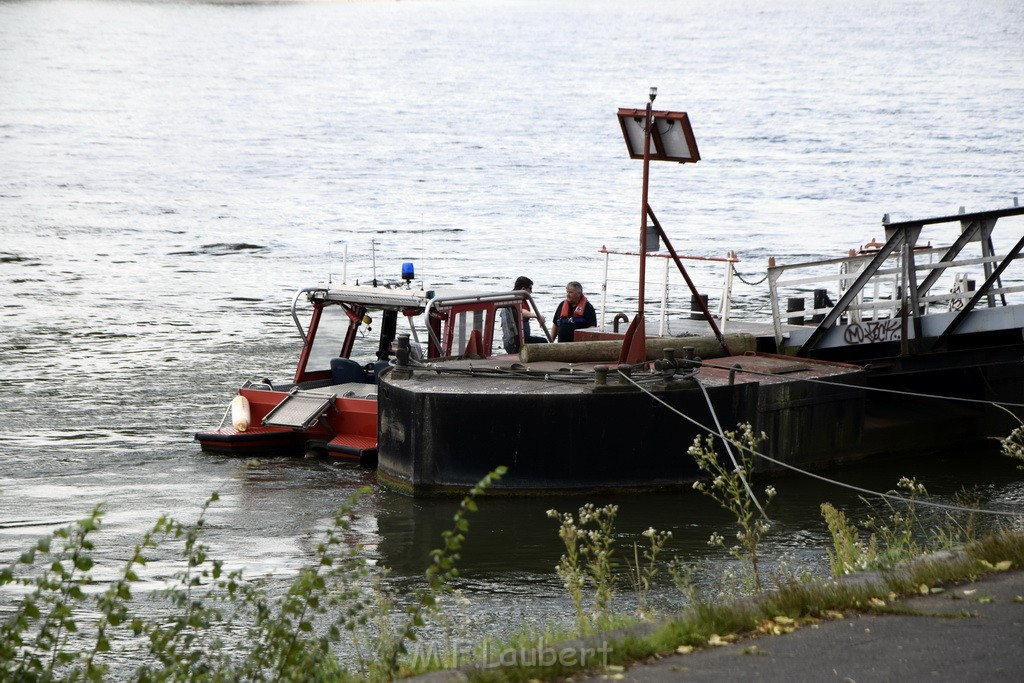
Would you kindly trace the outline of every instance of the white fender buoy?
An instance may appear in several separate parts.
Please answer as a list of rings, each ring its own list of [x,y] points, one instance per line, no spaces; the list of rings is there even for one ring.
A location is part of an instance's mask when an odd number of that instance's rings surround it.
[[[250,408],[248,400],[243,395],[238,395],[232,399],[230,406],[232,426],[239,432],[243,432],[247,430],[250,424]]]

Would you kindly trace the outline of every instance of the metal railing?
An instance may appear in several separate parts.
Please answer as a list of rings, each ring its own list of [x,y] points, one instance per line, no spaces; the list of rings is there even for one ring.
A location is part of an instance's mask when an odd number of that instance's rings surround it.
[[[610,294],[613,285],[620,285],[628,294],[616,296],[617,301],[636,300],[637,268],[627,268],[625,273],[611,275],[611,256],[639,259],[639,252],[610,250],[603,246],[599,251],[604,257],[601,309],[598,320],[598,326],[601,331],[608,331],[607,319],[625,315],[624,311],[611,312],[615,302],[611,301]],[[675,271],[672,255],[665,253],[646,253],[647,259],[662,259],[663,263],[660,279],[660,295],[658,299],[658,336],[668,335],[669,320],[674,317],[690,317],[691,313],[698,313],[700,309],[694,309],[692,300],[688,297],[684,306],[677,303],[673,305],[672,291],[688,291],[681,287],[673,287],[671,280]],[[680,260],[695,263],[724,264],[716,309],[713,313],[721,331],[725,333],[731,310],[734,266],[740,259],[731,251],[724,257],[712,257],[679,255]],[[653,299],[645,296],[645,304]]]
[[[837,325],[861,325],[900,320],[887,326],[891,342],[923,338],[921,318],[938,313],[953,314],[936,335],[933,349],[954,333],[972,309],[1002,307],[1014,301],[1010,295],[1024,291],[1021,279],[1003,281],[1011,264],[1022,257],[1024,233],[1013,236],[1017,243],[997,253],[992,234],[998,218],[1024,214],[1024,206],[1007,209],[896,223],[884,222],[886,242],[873,242],[845,257],[787,265],[769,265],[768,276],[776,345],[782,349],[788,325],[814,324],[815,330],[803,340],[798,354],[805,355],[815,348],[830,329]],[[959,222],[960,234],[947,235],[949,246],[933,247],[930,241],[921,246],[924,228]],[[811,308],[804,308],[807,295],[814,296]],[[780,304],[786,300],[785,313]]]

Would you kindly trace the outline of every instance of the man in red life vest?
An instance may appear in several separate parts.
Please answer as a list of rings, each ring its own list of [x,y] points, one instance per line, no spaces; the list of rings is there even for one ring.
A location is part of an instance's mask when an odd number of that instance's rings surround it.
[[[572,281],[566,284],[566,298],[556,310],[553,320],[552,332],[559,342],[573,342],[574,330],[583,328],[596,327],[597,323],[595,310],[583,294],[582,285],[578,282]]]

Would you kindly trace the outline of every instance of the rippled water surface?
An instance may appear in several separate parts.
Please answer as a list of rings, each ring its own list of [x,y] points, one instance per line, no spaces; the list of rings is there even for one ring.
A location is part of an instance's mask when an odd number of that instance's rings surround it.
[[[659,86],[656,108],[689,111],[703,160],[696,165],[652,167],[651,203],[679,250],[696,256],[738,251],[741,271],[758,280],[770,255],[789,260],[836,255],[880,235],[882,213],[896,220],[1008,206],[1024,187],[1024,8],[1019,2],[664,2],[652,4],[601,2],[400,2],[215,4],[194,2],[0,2],[0,560],[6,561],[33,539],[105,502],[108,512],[101,552],[120,556],[162,512],[191,520],[212,491],[220,491],[207,540],[222,557],[253,575],[288,576],[310,558],[319,533],[352,490],[375,482],[371,473],[318,461],[268,460],[256,463],[201,454],[191,434],[216,423],[242,379],[291,376],[299,342],[286,311],[295,290],[326,278],[392,276],[409,259],[427,284],[506,285],[521,273],[533,277],[540,306],[554,308],[565,280],[576,279],[596,293],[603,273],[598,248],[635,248],[641,166],[627,157],[614,115],[618,107],[644,107],[649,85]],[[561,548],[546,509],[574,510],[582,500],[489,500],[473,523],[462,587],[474,600],[474,619],[499,611],[537,622],[560,618],[566,605],[553,570]],[[411,500],[376,490],[361,505],[358,540],[403,583],[418,575],[451,516],[452,502]],[[858,485],[888,490],[902,474],[914,474],[948,498],[962,483],[979,483],[988,503],[1021,505],[1024,494],[1013,469],[993,456],[915,460],[841,474]],[[619,497],[623,538],[650,526],[675,531],[672,551],[714,568],[727,560],[704,545],[709,533],[731,529],[723,512],[692,495]],[[814,481],[780,480],[768,553],[820,571],[827,537],[817,507],[824,500],[859,505],[855,496]],[[737,295],[762,306],[764,292],[741,283]]]

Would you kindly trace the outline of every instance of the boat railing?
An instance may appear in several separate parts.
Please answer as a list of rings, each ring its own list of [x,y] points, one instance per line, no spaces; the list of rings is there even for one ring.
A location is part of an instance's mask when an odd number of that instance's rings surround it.
[[[955,331],[969,311],[1019,303],[1012,295],[1024,292],[1024,281],[1008,267],[1021,258],[1024,236],[1009,248],[998,251],[991,234],[998,218],[1024,214],[1024,206],[1008,209],[897,223],[884,222],[886,242],[872,241],[844,257],[786,265],[769,264],[768,277],[776,342],[781,350],[792,325],[816,326],[810,335],[792,335],[803,341],[799,353],[806,353],[820,342],[830,327],[837,325],[865,325],[900,318],[902,325],[888,325],[891,341],[922,337],[920,318],[937,313],[953,314],[938,336],[940,342]],[[960,231],[947,246],[933,247],[930,240],[922,245],[923,228],[959,221]]]
[[[629,317],[621,308],[624,303],[635,312],[639,256],[640,252],[613,250],[603,247],[598,252],[604,255],[604,268],[602,284],[602,298],[597,326],[602,332],[617,331],[620,319]],[[644,287],[650,293],[658,292],[657,301],[652,297],[645,297],[645,308],[649,331],[656,329],[659,337],[672,334],[670,327],[673,319],[697,317],[704,318],[686,286],[673,285],[673,278],[680,277],[670,253],[649,252],[646,259],[662,259],[663,268],[649,267],[646,272],[661,279],[657,286]],[[705,277],[721,277],[717,293],[717,302],[711,312],[721,331],[725,332],[731,312],[734,264],[740,261],[735,252],[731,251],[722,257],[679,255],[679,259],[697,267]],[[672,292],[686,292],[687,298],[682,302],[672,297]],[[648,304],[656,304],[657,315],[652,317]],[[708,304],[707,294],[702,294]],[[610,331],[608,318],[612,319]],[[617,257],[613,264],[611,256]]]
[[[486,327],[490,326],[491,337],[500,340],[500,336],[494,334],[499,326],[498,309],[519,306],[525,301],[531,310],[538,314],[539,310],[530,292],[522,289],[503,292],[475,293],[440,295],[431,300],[424,315],[424,320],[430,320],[432,315],[442,315],[448,319],[447,323],[453,337],[452,352],[456,355],[462,355],[466,350],[473,332],[479,332],[484,339],[488,338]],[[443,348],[442,340],[437,335],[431,325],[427,325],[427,332],[433,345],[439,349]],[[545,336],[549,342],[553,340],[547,327],[542,325]]]

